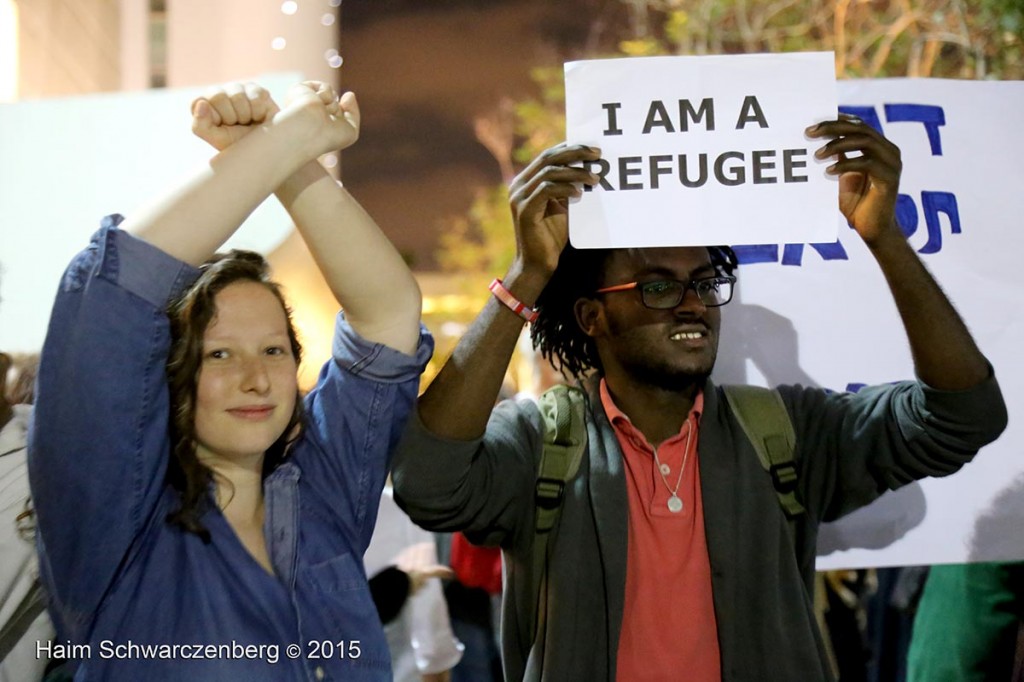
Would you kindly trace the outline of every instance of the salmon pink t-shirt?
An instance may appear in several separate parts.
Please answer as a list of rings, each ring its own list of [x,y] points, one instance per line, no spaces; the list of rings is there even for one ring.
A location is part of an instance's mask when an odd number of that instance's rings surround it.
[[[604,380],[599,385],[602,402],[623,453],[629,505],[625,607],[618,646],[616,679],[632,682],[682,680],[690,682],[721,682],[720,656],[715,613],[713,608],[711,574],[705,534],[697,451],[699,422],[703,404],[703,393],[699,394],[679,433],[658,445],[656,450],[613,402]],[[673,489],[683,507],[676,513],[668,507]]]

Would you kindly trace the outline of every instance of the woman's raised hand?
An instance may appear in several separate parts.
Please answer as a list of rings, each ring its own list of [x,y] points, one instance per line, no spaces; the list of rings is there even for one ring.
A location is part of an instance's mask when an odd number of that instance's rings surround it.
[[[255,83],[231,83],[212,89],[192,103],[192,127],[193,133],[219,151],[224,150],[257,127],[272,121],[279,109],[267,90]]]
[[[254,83],[232,83],[215,88],[192,103],[192,131],[220,152],[258,128],[276,128],[287,135],[294,136],[293,142],[314,157],[348,147],[358,139],[360,116],[355,94],[345,92],[339,99],[331,85],[318,81],[305,81],[290,88],[285,107],[280,109],[266,89]]]
[[[288,93],[286,106],[275,119],[275,123],[289,121],[301,122],[305,126],[303,129],[312,134],[322,147],[319,153],[341,150],[350,146],[358,139],[360,124],[360,113],[355,95],[351,92],[346,92],[339,98],[331,85],[318,81],[304,81],[292,87]]]

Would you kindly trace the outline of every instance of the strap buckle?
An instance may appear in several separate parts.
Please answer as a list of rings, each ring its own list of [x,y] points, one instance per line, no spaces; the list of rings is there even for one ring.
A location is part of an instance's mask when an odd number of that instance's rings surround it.
[[[557,479],[549,478],[538,478],[536,483],[535,492],[535,503],[538,508],[550,511],[558,508],[564,496],[565,482]]]
[[[769,471],[774,483],[776,490],[782,493],[789,493],[795,491],[798,479],[798,472],[794,462],[784,462],[777,464],[770,465]]]

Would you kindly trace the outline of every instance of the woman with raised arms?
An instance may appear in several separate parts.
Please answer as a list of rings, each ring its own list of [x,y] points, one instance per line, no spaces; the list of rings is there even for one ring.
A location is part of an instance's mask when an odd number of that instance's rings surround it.
[[[133,218],[107,217],[87,248],[72,260],[60,285],[41,361],[35,421],[30,438],[30,474],[38,521],[42,573],[58,635],[52,654],[70,653],[74,680],[389,680],[389,653],[362,568],[393,446],[417,393],[418,378],[433,348],[421,324],[419,287],[394,248],[358,204],[317,162],[319,155],[350,146],[359,134],[359,109],[351,92],[337,99],[330,86],[309,81],[294,87],[283,110],[258,85],[237,83],[214,91],[193,103],[193,131],[219,151],[208,166]],[[273,192],[287,209],[344,312],[338,316],[332,354],[312,391],[301,399],[296,379],[301,348],[287,308],[260,255],[242,251],[213,255],[258,204]]]

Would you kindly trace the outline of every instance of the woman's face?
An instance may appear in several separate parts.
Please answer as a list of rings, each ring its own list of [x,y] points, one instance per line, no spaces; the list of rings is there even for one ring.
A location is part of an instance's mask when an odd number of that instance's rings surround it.
[[[283,433],[294,411],[297,392],[297,366],[289,340],[286,314],[278,298],[265,285],[248,281],[239,281],[225,287],[214,299],[216,312],[203,337],[203,357],[197,382],[195,413],[195,428],[198,458],[209,465],[211,459],[236,461],[251,458],[259,458]]]

